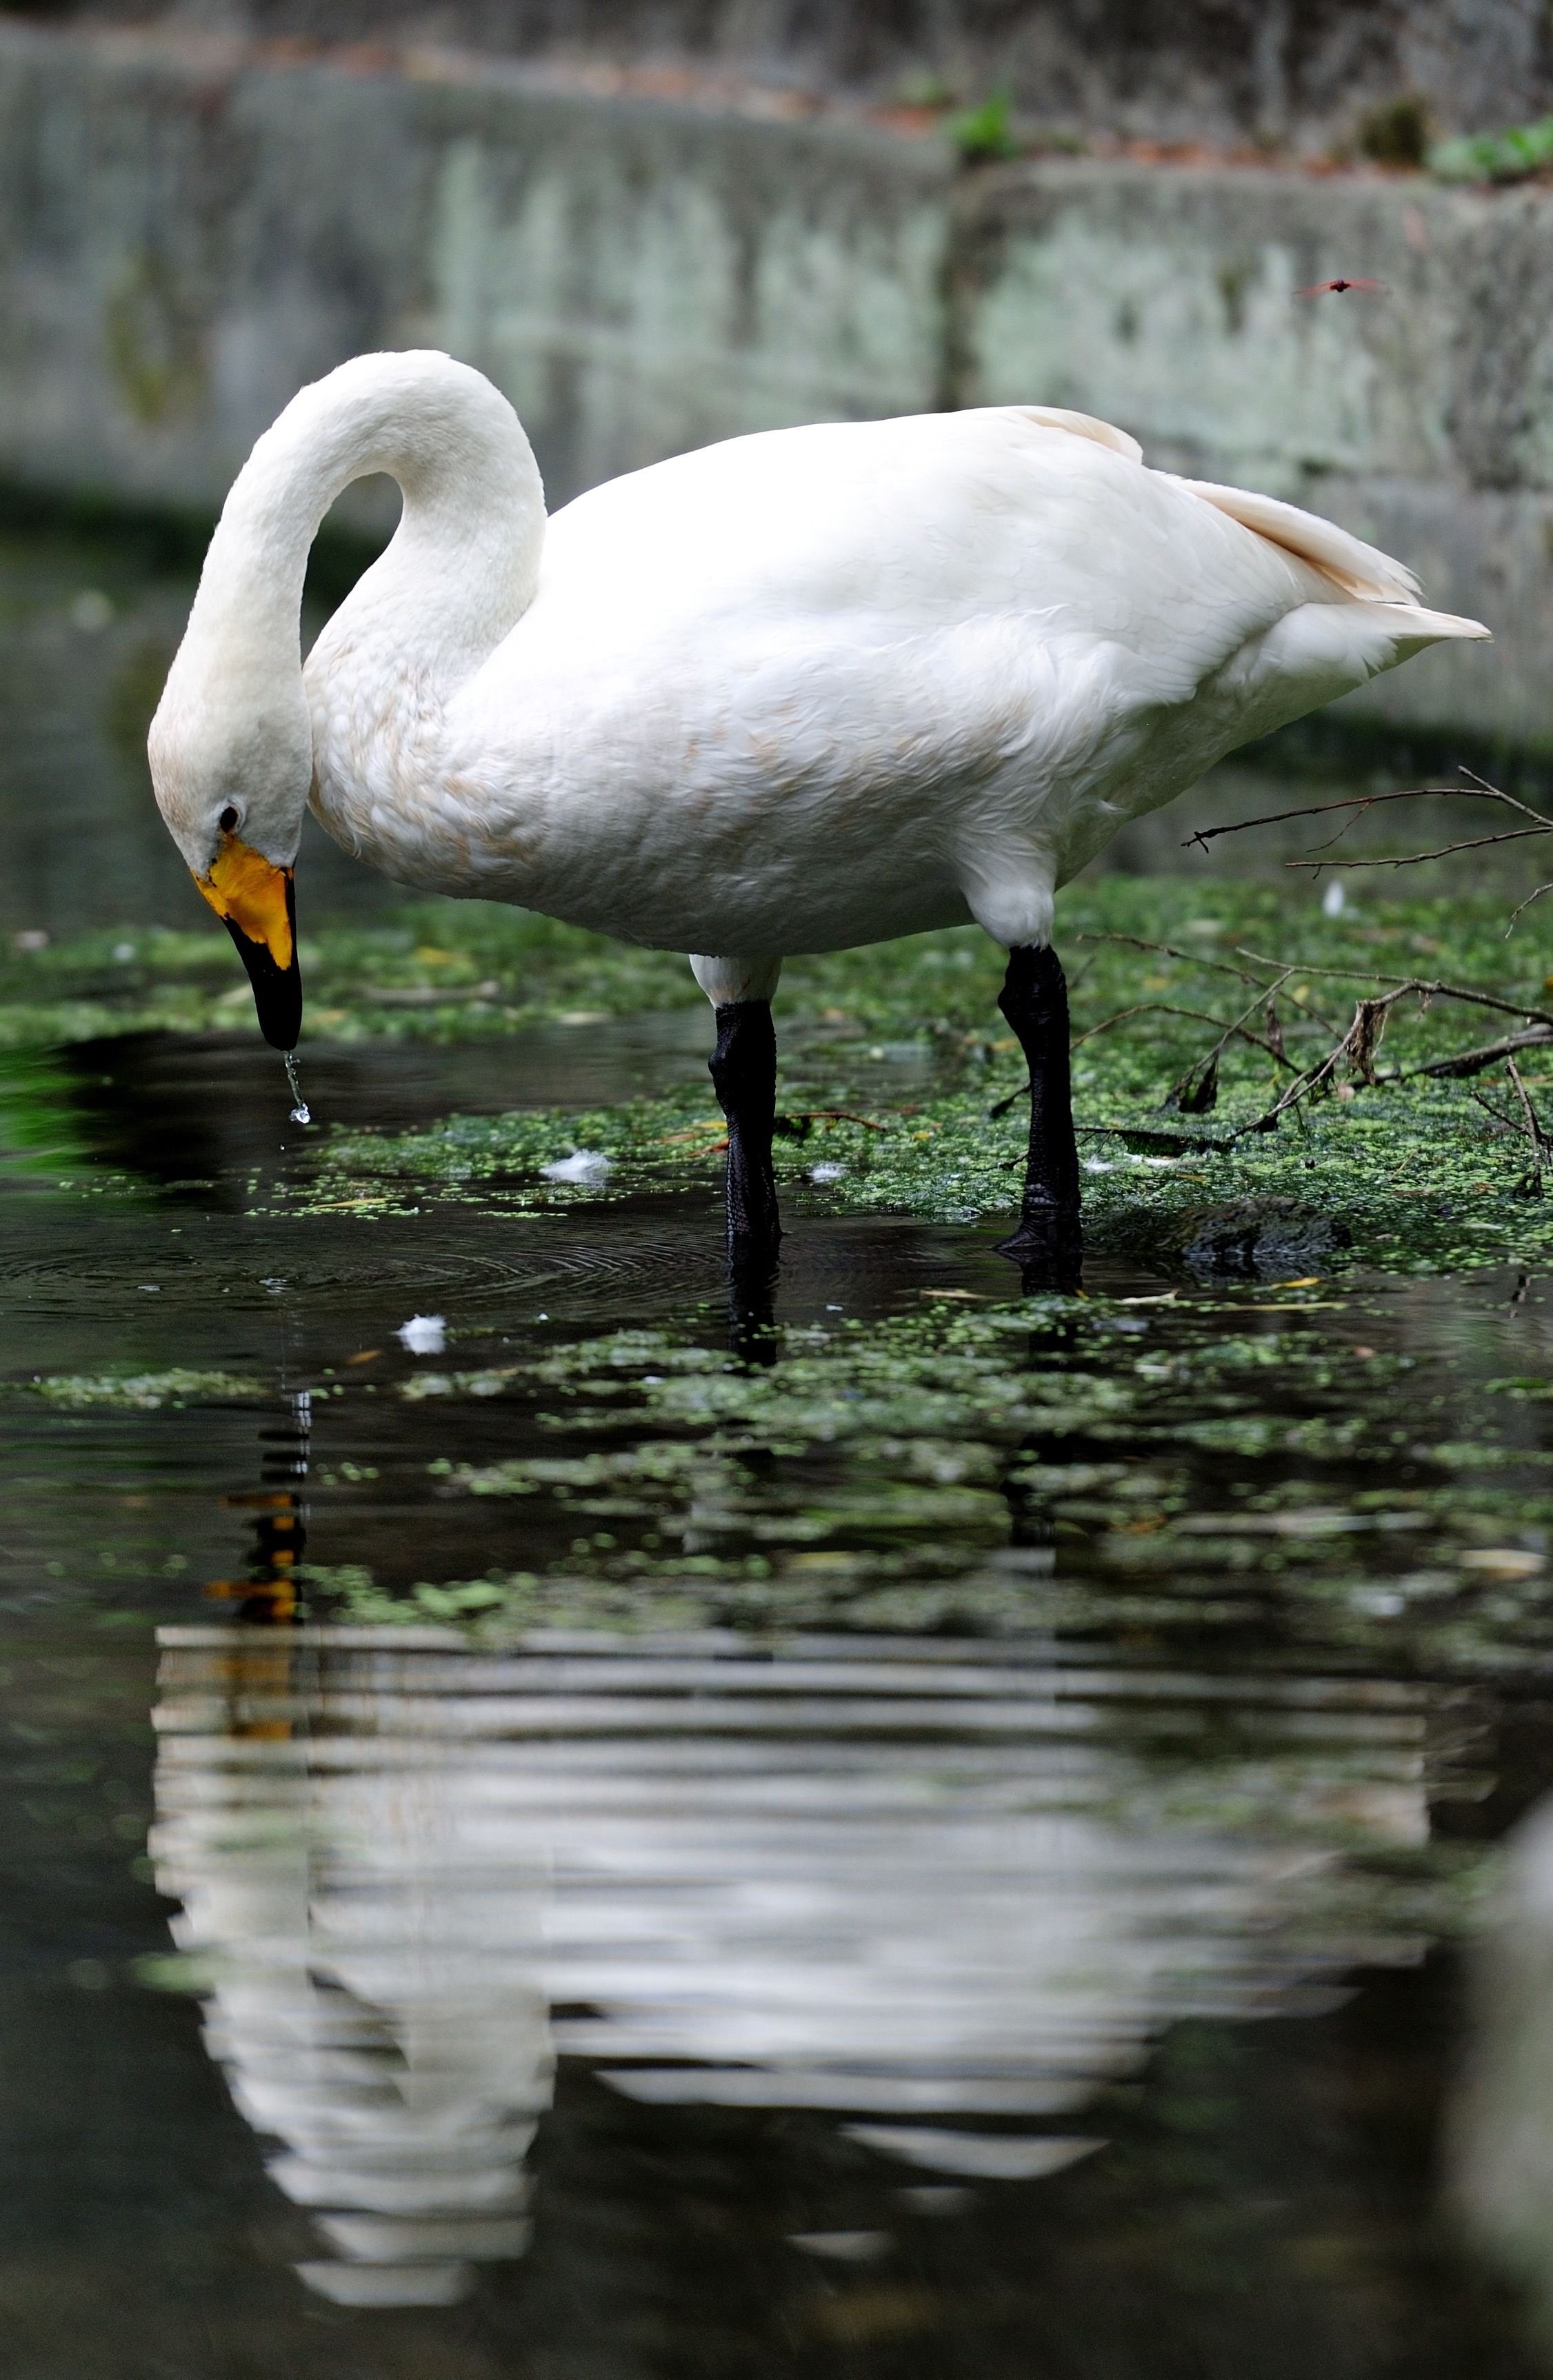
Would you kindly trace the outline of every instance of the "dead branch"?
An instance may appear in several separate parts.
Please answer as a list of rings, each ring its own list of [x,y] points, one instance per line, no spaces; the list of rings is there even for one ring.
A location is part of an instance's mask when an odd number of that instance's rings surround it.
[[[1530,832],[1553,832],[1553,820],[1524,802],[1496,786],[1461,763],[1457,773],[1473,781],[1469,784],[1430,785],[1341,798],[1206,830],[1199,829],[1183,841],[1182,847],[1205,846],[1219,837],[1276,823],[1284,823],[1348,811],[1358,817],[1370,808],[1395,802],[1438,799],[1486,800],[1509,808],[1533,822]]]
[[[1508,1057],[1507,1071],[1519,1099],[1532,1148],[1532,1163],[1527,1174],[1515,1186],[1516,1194],[1542,1199],[1544,1186],[1542,1160],[1547,1138],[1533,1108],[1523,1078],[1513,1057]]]
[[[815,1123],[830,1122],[847,1122],[877,1133],[888,1133],[896,1127],[848,1111],[825,1109],[784,1113],[773,1117],[773,1130],[778,1136],[805,1140]]]
[[[1553,1046],[1553,1031],[1545,1026],[1535,1026],[1523,1033],[1410,1067],[1390,1069],[1377,1077],[1377,1083],[1399,1082],[1428,1076],[1438,1079],[1466,1079],[1511,1057],[1515,1052]]]
[[[1288,1059],[1270,997],[1267,1005],[1271,1029],[1265,1037],[1246,1033],[1246,1021],[1268,992],[1276,992],[1288,978],[1288,970],[1270,987],[1258,985],[1252,1002],[1226,1029],[1206,1060],[1194,1064],[1171,1087],[1163,1102],[1186,1113],[1200,1114],[1211,1111],[1218,1102],[1219,1062],[1231,1038],[1240,1037],[1267,1050],[1276,1062],[1294,1071],[1293,1062]]]
[[[1133,936],[1110,932],[1099,935],[1083,935],[1076,939],[1111,941],[1157,953],[1210,971],[1228,973],[1239,981],[1255,985],[1255,997],[1232,1026],[1225,1028],[1226,1038],[1239,1031],[1246,1017],[1267,999],[1269,1015],[1273,1019],[1267,1045],[1275,1056],[1282,1055],[1281,1035],[1277,1026],[1271,999],[1300,968],[1293,963],[1262,963],[1272,965],[1278,979],[1270,985],[1260,983],[1244,967],[1232,966],[1231,963]]]
[[[1488,1050],[1456,1053],[1452,1058],[1405,1070],[1394,1069],[1381,1075],[1372,1062],[1391,1007],[1423,986],[1405,982],[1387,993],[1358,1000],[1352,1024],[1322,1059],[1301,1072],[1263,1113],[1244,1125],[1235,1126],[1220,1146],[1231,1146],[1238,1137],[1277,1131],[1284,1115],[1320,1096],[1332,1086],[1340,1067],[1348,1062],[1370,1088],[1421,1075],[1471,1075],[1504,1059],[1510,1048],[1542,1047],[1553,1042],[1553,1018]]]
[[[1473,781],[1467,784],[1401,789],[1313,805],[1195,832],[1181,846],[1205,848],[1212,839],[1254,828],[1348,812],[1344,824],[1326,843],[1310,847],[1314,856],[1285,860],[1284,867],[1317,876],[1327,868],[1349,870],[1406,868],[1523,839],[1537,839],[1553,833],[1553,820],[1459,763],[1459,774]],[[1390,802],[1452,798],[1490,801],[1532,822],[1523,826],[1409,854],[1334,860],[1325,856],[1367,809]],[[1512,912],[1505,932],[1507,940],[1523,910],[1553,886],[1553,881],[1537,886]]]
[[[1249,952],[1243,946],[1235,946],[1235,954],[1272,972],[1278,979],[1265,988],[1270,997],[1296,976],[1303,978],[1328,976],[1353,980],[1387,980],[1377,977],[1373,969],[1341,970],[1270,959]],[[1294,1012],[1301,1021],[1313,1021],[1335,1037],[1342,1028],[1331,1017],[1310,1002],[1308,997],[1294,1002]]]
[[[1537,885],[1514,909],[1507,925],[1504,938],[1508,940],[1523,912],[1546,892],[1553,890],[1553,880]]]
[[[1553,1014],[1529,1003],[1506,1000],[1474,987],[1455,986],[1442,981],[1389,976],[1385,970],[1299,965],[1287,967],[1287,972],[1313,975],[1341,980],[1379,982],[1396,987],[1388,998],[1404,997],[1413,992],[1429,1002],[1437,998],[1456,1000],[1553,1026]],[[1285,966],[1285,962],[1258,958],[1256,953],[1243,953],[1268,968]]]
[[[1127,934],[1106,932],[1078,934],[1074,939],[1081,941],[1111,942],[1164,956],[1207,971],[1223,972],[1246,984],[1256,980],[1245,968],[1232,965],[1228,960]],[[1256,1005],[1265,998],[1269,1002],[1268,1049],[1275,1057],[1283,1057],[1282,1034],[1271,1007],[1272,997],[1296,974],[1319,972],[1295,963],[1269,960],[1254,955],[1236,945],[1235,955],[1272,972],[1278,980],[1258,987]],[[1331,1020],[1299,1002],[1303,1013],[1334,1034],[1339,1029]]]
[[[1242,1019],[1227,1023],[1207,1014],[1169,1003],[1150,1002],[1134,1004],[1086,1029],[1070,1042],[1070,1054],[1090,1039],[1139,1014],[1171,1014],[1211,1026],[1222,1037],[1213,1055],[1215,1060],[1231,1038],[1241,1038],[1292,1070],[1293,1062],[1269,1039],[1248,1029]],[[1001,1120],[1030,1088],[1028,1075],[1025,1081],[988,1109],[988,1121]]]
[[[1088,1028],[1071,1042],[1070,1048],[1075,1050],[1086,1042],[1127,1019],[1143,1014],[1170,1014],[1209,1025],[1227,1040],[1233,1038],[1242,1038],[1276,1059],[1279,1054],[1266,1038],[1251,1030],[1240,1020],[1226,1022],[1207,1013],[1162,1002],[1147,1002],[1135,1004]],[[1292,1062],[1285,1058],[1282,1062],[1286,1065]]]
[[[1466,1080],[1500,1064],[1511,1070],[1528,1130],[1541,1131],[1515,1062],[1517,1053],[1553,1046],[1553,1012],[1474,986],[1367,968],[1307,965],[1235,946],[1231,961],[1130,935],[1106,932],[1083,939],[1114,942],[1231,976],[1255,987],[1255,997],[1236,1017],[1227,1020],[1172,1002],[1137,1002],[1090,1026],[1071,1042],[1072,1050],[1143,1014],[1177,1016],[1213,1027],[1219,1040],[1178,1078],[1165,1097],[1186,1114],[1206,1114],[1218,1104],[1219,1059],[1234,1038],[1258,1050],[1292,1076],[1259,1115],[1213,1138],[1181,1140],[1181,1154],[1189,1147],[1207,1152],[1231,1149],[1243,1137],[1274,1132],[1291,1111],[1304,1121],[1304,1108],[1331,1089],[1341,1068],[1369,1089],[1421,1078]],[[1426,1008],[1436,1001],[1450,1001],[1521,1021],[1522,1029],[1438,1059],[1382,1069],[1376,1061],[1391,1011],[1408,998]],[[1343,1028],[1305,1001],[1298,1002],[1302,1021],[1316,1024],[1330,1036],[1330,1046],[1316,1062],[1300,1068],[1288,1055],[1275,998],[1296,975],[1361,985],[1351,1022]],[[1419,788],[1408,793],[1361,797],[1278,815],[1281,819],[1355,809],[1386,800],[1438,795],[1497,800],[1536,823],[1451,849],[1553,832],[1553,821],[1481,781],[1474,787]],[[1526,1195],[1542,1196],[1544,1151],[1553,1155],[1553,1139],[1537,1140]],[[1004,1117],[1028,1087],[1027,1081],[990,1106],[989,1120]],[[1248,1020],[1265,1002],[1265,1031],[1255,1031]],[[1139,1128],[1087,1127],[1087,1131],[1133,1131]]]
[[[1472,1087],[1467,1095],[1489,1119],[1495,1131],[1501,1135],[1517,1135],[1522,1127],[1498,1107],[1479,1088]]]
[[[1228,973],[1244,983],[1253,980],[1244,968],[1232,966],[1228,961],[1195,951],[1184,951],[1174,946],[1119,932],[1081,932],[1073,939],[1082,942],[1110,942],[1165,956],[1202,969]]]
[[[1498,833],[1457,842],[1432,850],[1406,855],[1333,860],[1324,857],[1286,859],[1282,864],[1288,868],[1319,872],[1327,868],[1352,870],[1365,868],[1393,868],[1415,865],[1521,839],[1537,838],[1553,832],[1553,820],[1537,827],[1509,830]]]
[[[1261,827],[1329,815],[1344,809],[1358,815],[1370,808],[1392,802],[1439,798],[1448,799],[1491,800],[1511,808],[1536,823],[1529,832],[1553,833],[1553,822],[1526,804],[1479,778],[1471,785],[1428,786],[1348,797],[1198,831],[1183,840],[1181,848],[1206,847],[1213,839]],[[1461,773],[1471,776],[1474,773],[1462,768]]]

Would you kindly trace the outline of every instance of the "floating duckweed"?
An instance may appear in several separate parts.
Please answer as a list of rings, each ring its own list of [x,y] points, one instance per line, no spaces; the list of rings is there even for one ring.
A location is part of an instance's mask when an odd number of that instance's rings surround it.
[[[1547,1000],[1534,933],[1504,939],[1504,904],[1486,894],[1377,904],[1330,918],[1270,886],[1105,877],[1063,895],[1058,937],[1071,965],[1089,1244],[1190,1278],[1329,1270],[1348,1241],[1357,1260],[1403,1273],[1461,1269],[1553,1254],[1553,1200],[1528,1196],[1525,1139],[1492,1071],[1467,1082],[1346,1083],[1271,1133],[1237,1135],[1350,1018],[1365,972],[1438,968],[1534,1007]],[[1001,955],[969,929],[789,963],[779,1002],[782,1067],[777,1166],[790,1210],[900,1211],[941,1221],[1002,1221],[1016,1205],[1022,1143],[1018,1053],[995,1026]],[[633,950],[490,904],[426,903],[387,924],[324,928],[305,943],[312,1029],[342,1038],[475,1038],[579,1016],[636,1016],[694,998],[680,958]],[[717,1181],[721,1128],[698,1078],[660,1098],[608,1108],[450,1120],[431,1134],[334,1133],[279,1185],[256,1187],[257,1207],[375,1220],[443,1201],[488,1207],[511,1218]],[[138,931],[127,964],[119,930],[0,956],[0,1045],[248,1024],[248,995],[219,934]],[[1242,951],[1299,961],[1299,974],[1260,1045],[1231,1038],[1219,1055],[1212,1114],[1184,1114],[1162,1104],[1183,1081],[1198,1081],[1218,1029],[1244,1008]],[[1389,1015],[1383,1058],[1404,1068],[1433,1061],[1481,1037],[1459,1007],[1407,1000]],[[16,1145],[41,1148],[60,1121],[18,1113]],[[1532,1051],[1523,1066],[1534,1102],[1553,1090]],[[98,1172],[74,1178],[77,1195],[96,1195],[105,1179]]]
[[[1441,1357],[1377,1347],[1357,1408],[1345,1342],[1353,1331],[1379,1337],[1387,1306],[1328,1324],[1335,1301],[1318,1281],[1274,1298],[1184,1293],[1139,1315],[1125,1301],[933,1302],[876,1320],[843,1318],[775,1335],[769,1362],[747,1366],[666,1331],[615,1331],[502,1366],[499,1376],[442,1376],[448,1400],[492,1392],[523,1409],[513,1454],[479,1462],[440,1454],[431,1465],[444,1498],[509,1503],[522,1566],[392,1591],[366,1572],[314,1572],[314,1594],[358,1619],[451,1619],[491,1643],[540,1628],[889,1631],[1031,1636],[1084,1646],[1136,1638],[1158,1658],[1202,1659],[1208,1641],[1253,1638],[1274,1654],[1403,1676],[1553,1674],[1553,1585],[1545,1557],[1553,1508],[1547,1453],[1501,1431],[1549,1381],[1517,1373],[1511,1397],[1481,1400],[1476,1435],[1439,1433],[1441,1402],[1460,1410],[1459,1381]]]
[[[145,1411],[168,1406],[248,1402],[268,1397],[273,1392],[266,1382],[238,1375],[175,1367],[164,1371],[123,1374],[43,1376],[29,1381],[0,1381],[0,1392],[32,1396],[56,1406],[70,1409],[110,1407]]]

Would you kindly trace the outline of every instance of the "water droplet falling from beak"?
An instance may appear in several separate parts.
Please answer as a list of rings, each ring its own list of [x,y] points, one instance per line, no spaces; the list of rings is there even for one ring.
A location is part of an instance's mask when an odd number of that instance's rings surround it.
[[[295,1103],[290,1111],[290,1122],[306,1126],[312,1123],[310,1111],[301,1092],[295,1057],[292,1052],[283,1052],[285,1070],[289,1088]]]

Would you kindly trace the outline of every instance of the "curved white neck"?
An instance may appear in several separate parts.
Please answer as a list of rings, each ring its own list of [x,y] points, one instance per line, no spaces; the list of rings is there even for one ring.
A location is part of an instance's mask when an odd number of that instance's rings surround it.
[[[370,638],[373,624],[393,634],[397,653],[427,683],[446,690],[488,656],[526,610],[537,584],[545,517],[542,484],[527,438],[510,406],[482,375],[433,350],[359,357],[298,394],[258,443],[229,493],[208,553],[178,664],[219,673],[225,703],[247,699],[262,711],[283,691],[300,690],[299,615],[307,556],[324,515],[346,485],[370,473],[387,472],[403,491],[404,513],[390,546],[349,599],[353,626]]]

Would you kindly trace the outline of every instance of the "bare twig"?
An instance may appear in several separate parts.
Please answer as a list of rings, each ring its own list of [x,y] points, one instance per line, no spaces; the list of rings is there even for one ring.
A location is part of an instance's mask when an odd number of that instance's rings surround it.
[[[1396,987],[1391,998],[1415,993],[1429,1002],[1438,997],[1485,1006],[1508,1015],[1520,1016],[1553,1026],[1553,1013],[1525,1002],[1508,1001],[1474,987],[1463,987],[1437,980],[1394,977],[1380,969],[1340,968],[1299,965],[1287,971],[1343,980],[1381,982]],[[1258,963],[1270,967],[1284,966],[1286,962],[1260,959]],[[1256,954],[1245,953],[1246,957],[1256,958]]]
[[[1497,1132],[1502,1135],[1516,1135],[1522,1127],[1476,1087],[1471,1087],[1468,1096],[1488,1117]]]
[[[1217,1104],[1219,1059],[1232,1038],[1239,1037],[1266,1050],[1279,1063],[1297,1072],[1286,1054],[1270,997],[1288,980],[1289,969],[1271,987],[1258,985],[1252,1000],[1234,1021],[1224,1029],[1218,1043],[1206,1059],[1194,1064],[1171,1087],[1163,1102],[1191,1113],[1208,1113]],[[1246,1032],[1246,1020],[1261,1004],[1268,998],[1268,1013],[1272,1027],[1264,1037]]]
[[[1369,808],[1392,802],[1438,798],[1486,799],[1501,803],[1536,822],[1533,832],[1553,832],[1553,821],[1511,795],[1478,778],[1472,785],[1426,786],[1351,797],[1310,806],[1207,829],[1199,829],[1183,842],[1182,847],[1204,847],[1214,839],[1260,827],[1329,815],[1343,809],[1361,814]],[[1461,774],[1474,776],[1474,772],[1462,768]]]
[[[1549,1144],[1533,1107],[1519,1068],[1512,1056],[1506,1059],[1506,1068],[1520,1103],[1532,1147],[1532,1164],[1527,1175],[1515,1186],[1520,1195],[1542,1198],[1544,1185],[1542,1159],[1545,1148]]]
[[[1174,1014],[1213,1026],[1221,1037],[1211,1052],[1198,1061],[1172,1087],[1172,1093],[1195,1080],[1199,1087],[1233,1037],[1265,1051],[1292,1072],[1293,1078],[1264,1112],[1215,1140],[1191,1145],[1228,1149],[1241,1137],[1277,1131],[1284,1116],[1329,1089],[1341,1065],[1348,1063],[1367,1087],[1376,1088],[1422,1078],[1465,1080],[1512,1060],[1517,1052],[1553,1047],[1553,1014],[1519,1007],[1472,989],[1408,979],[1381,993],[1359,997],[1348,1028],[1335,1032],[1331,1048],[1313,1064],[1299,1069],[1269,1038],[1248,1030],[1242,1018],[1229,1022],[1167,1003],[1147,1002],[1119,1013],[1072,1042],[1074,1049],[1098,1033],[1143,1013]],[[1392,1007],[1411,996],[1454,999],[1529,1019],[1524,1030],[1417,1064],[1378,1069],[1373,1062]],[[1028,1078],[989,1109],[989,1121],[1004,1117],[1029,1087]]]
[[[1491,1068],[1519,1051],[1553,1046],[1553,1030],[1540,1025],[1519,1034],[1410,1067],[1391,1069],[1377,1078],[1380,1083],[1398,1082],[1427,1076],[1438,1079],[1464,1079]]]
[[[1165,956],[1205,970],[1228,973],[1243,982],[1252,980],[1244,967],[1236,967],[1225,960],[1197,951],[1186,951],[1171,945],[1114,931],[1078,934],[1074,938],[1079,941],[1110,942]]]
[[[847,1122],[877,1133],[888,1133],[896,1127],[847,1111],[833,1108],[815,1111],[785,1112],[773,1118],[773,1128],[779,1136],[804,1139],[814,1123],[828,1122]]]
[[[1463,1078],[1508,1060],[1514,1050],[1553,1045],[1553,1018],[1541,1018],[1523,1034],[1508,1037],[1501,1041],[1413,1067],[1390,1069],[1382,1074],[1374,1066],[1374,1055],[1391,1008],[1401,1000],[1426,989],[1451,997],[1466,996],[1504,1010],[1508,1004],[1439,986],[1425,987],[1410,981],[1378,996],[1359,999],[1352,1024],[1320,1061],[1301,1072],[1261,1115],[1234,1129],[1222,1145],[1228,1146],[1240,1136],[1277,1131],[1285,1114],[1326,1092],[1346,1061],[1371,1088],[1424,1075],[1438,1078]]]
[[[1523,911],[1545,893],[1553,890],[1553,880],[1537,885],[1514,909],[1507,925],[1504,938],[1508,940]]]
[[[1327,868],[1357,870],[1409,867],[1523,839],[1535,839],[1553,834],[1553,820],[1459,763],[1459,774],[1472,781],[1465,784],[1401,789],[1313,805],[1195,832],[1182,846],[1205,848],[1212,839],[1258,827],[1348,812],[1345,821],[1326,843],[1310,847],[1315,856],[1288,859],[1284,866],[1317,876]],[[1531,822],[1526,825],[1411,854],[1333,860],[1325,856],[1365,812],[1385,803],[1452,798],[1490,801]],[[1508,936],[1524,908],[1553,885],[1540,885],[1513,912],[1506,930]]]
[[[1240,1038],[1276,1058],[1279,1054],[1266,1038],[1252,1031],[1240,1020],[1228,1023],[1207,1013],[1162,1002],[1147,1002],[1135,1004],[1088,1028],[1071,1042],[1071,1049],[1076,1050],[1091,1039],[1131,1017],[1145,1014],[1170,1014],[1209,1025],[1222,1035],[1226,1042],[1232,1038]],[[1259,1002],[1254,1002],[1244,1014],[1249,1015]]]
[[[1109,941],[1165,956],[1202,969],[1225,973],[1244,983],[1256,981],[1244,967],[1235,966],[1228,960],[1131,935],[1107,932],[1076,935],[1078,941]],[[1278,980],[1258,990],[1258,999],[1270,998],[1296,974],[1322,972],[1295,963],[1265,959],[1236,945],[1234,955],[1272,972]],[[1339,1029],[1329,1019],[1300,1003],[1301,1012],[1334,1033]],[[1269,1027],[1268,1045],[1275,1056],[1282,1056],[1281,1032]]]
[[[1535,838],[1553,833],[1553,820],[1535,827],[1509,830],[1502,832],[1457,842],[1429,851],[1396,856],[1334,860],[1328,858],[1292,858],[1282,862],[1286,868],[1317,872],[1329,868],[1353,870],[1364,868],[1393,868],[1415,865],[1517,840]]]
[[[1147,1002],[1134,1004],[1093,1026],[1071,1040],[1070,1051],[1076,1050],[1090,1039],[1135,1016],[1147,1014],[1176,1015],[1210,1026],[1222,1036],[1214,1055],[1219,1054],[1231,1038],[1240,1038],[1274,1058],[1280,1063],[1292,1070],[1292,1062],[1267,1038],[1246,1028],[1243,1018],[1228,1023],[1210,1014],[1171,1003]],[[1028,1077],[988,1110],[988,1120],[998,1120],[1007,1114],[1029,1087]],[[1248,1016],[1260,1002],[1260,993],[1243,1014]]]
[[[1167,1098],[1187,1113],[1205,1113],[1217,1103],[1219,1060],[1235,1038],[1263,1052],[1292,1076],[1263,1113],[1213,1138],[1190,1142],[1204,1151],[1231,1148],[1244,1136],[1275,1131],[1290,1112],[1304,1123],[1305,1108],[1332,1087],[1341,1069],[1371,1089],[1420,1078],[1464,1081],[1501,1065],[1509,1071],[1528,1132],[1542,1135],[1516,1062],[1517,1053],[1553,1047],[1553,1012],[1482,988],[1367,967],[1313,965],[1273,957],[1241,945],[1221,956],[1117,932],[1082,937],[1116,943],[1239,979],[1255,992],[1247,1005],[1230,1021],[1173,1002],[1140,1001],[1099,1021],[1072,1041],[1073,1049],[1142,1014],[1176,1016],[1211,1026],[1219,1039],[1171,1087]],[[1523,823],[1409,856],[1338,861],[1316,856],[1285,863],[1317,874],[1323,867],[1398,868],[1498,844],[1553,835],[1553,819],[1462,767],[1463,784],[1425,786],[1322,803],[1197,832],[1186,841],[1202,848],[1221,835],[1297,820],[1341,816],[1344,822],[1318,853],[1327,852],[1367,809],[1389,803],[1435,799],[1484,800],[1510,811]],[[1440,1058],[1381,1069],[1376,1060],[1391,1011],[1410,998],[1426,1011],[1435,1001],[1454,1002],[1519,1024],[1519,1029]],[[1310,1002],[1304,983],[1295,1007],[1302,1024],[1329,1035],[1331,1044],[1316,1062],[1299,1067],[1288,1054],[1276,999],[1296,976],[1356,986],[1354,1014],[1345,1028]],[[1542,1194],[1544,1153],[1553,1154],[1553,1138],[1535,1136],[1528,1195]],[[1511,915],[1508,934],[1526,907],[1553,888],[1552,879],[1534,889]],[[1005,1116],[1027,1086],[1021,1086],[990,1108],[991,1117]],[[1265,1031],[1256,1031],[1248,1020],[1262,1008]],[[1498,1119],[1500,1129],[1518,1129],[1507,1120]]]

